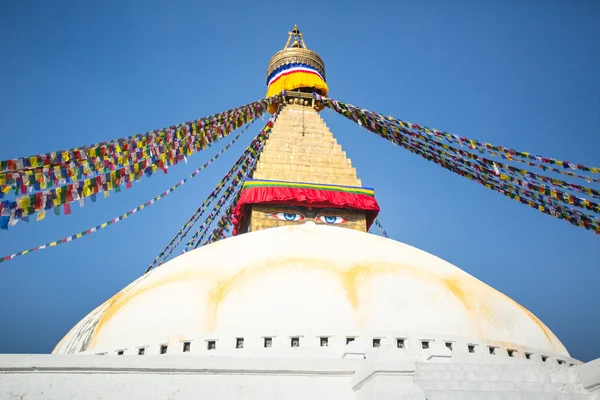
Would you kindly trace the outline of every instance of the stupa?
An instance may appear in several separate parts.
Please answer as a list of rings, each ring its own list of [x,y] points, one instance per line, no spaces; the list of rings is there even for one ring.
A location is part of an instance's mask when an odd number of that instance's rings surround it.
[[[595,399],[600,387],[600,360],[584,364],[572,358],[556,335],[526,308],[453,265],[414,247],[367,233],[379,210],[374,189],[362,185],[352,164],[323,121],[311,93],[328,94],[324,62],[318,54],[306,47],[302,33],[294,26],[283,49],[273,56],[267,70],[268,95],[286,90],[285,104],[281,109],[252,179],[247,180],[235,211],[235,236],[200,248],[173,259],[130,284],[77,323],[56,346],[52,355],[1,355],[0,395],[18,398],[94,398],[325,399],[446,399],[517,398]]]

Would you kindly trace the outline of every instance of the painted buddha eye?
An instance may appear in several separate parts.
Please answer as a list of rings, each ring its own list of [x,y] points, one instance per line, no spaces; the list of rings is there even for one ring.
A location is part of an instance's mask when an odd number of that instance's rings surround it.
[[[300,214],[290,213],[280,212],[276,212],[278,213],[273,213],[272,216],[280,220],[294,222],[299,221],[304,219],[304,217]]]
[[[339,216],[321,215],[317,217],[318,220],[326,224],[337,224],[344,223],[348,221],[346,218]]]

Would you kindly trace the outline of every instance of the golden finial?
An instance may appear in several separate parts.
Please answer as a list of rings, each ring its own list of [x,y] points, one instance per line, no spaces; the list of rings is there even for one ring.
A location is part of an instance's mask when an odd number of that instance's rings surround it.
[[[307,48],[303,39],[303,35],[299,30],[296,24],[295,23],[293,30],[290,32],[288,32],[288,37],[285,47],[284,45],[284,49],[288,48],[293,37],[294,40],[291,46],[293,48]]]
[[[319,71],[323,78],[325,78],[325,71],[324,64],[320,56],[315,52],[307,48],[302,34],[297,25],[294,25],[292,31],[288,32],[288,36],[287,41],[283,49],[275,54],[270,60],[267,72],[267,78],[276,68],[289,63],[302,63],[310,65]]]

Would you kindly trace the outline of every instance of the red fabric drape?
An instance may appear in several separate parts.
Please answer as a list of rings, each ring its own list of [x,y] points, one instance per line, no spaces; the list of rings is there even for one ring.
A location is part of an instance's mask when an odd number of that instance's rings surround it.
[[[380,209],[374,197],[364,194],[356,194],[338,191],[306,188],[272,187],[255,187],[244,189],[236,206],[233,212],[233,235],[237,235],[245,224],[248,217],[249,205],[254,204],[280,204],[294,206],[306,206],[322,208],[327,207],[352,209],[365,211],[366,215],[367,229],[369,228],[377,216]]]

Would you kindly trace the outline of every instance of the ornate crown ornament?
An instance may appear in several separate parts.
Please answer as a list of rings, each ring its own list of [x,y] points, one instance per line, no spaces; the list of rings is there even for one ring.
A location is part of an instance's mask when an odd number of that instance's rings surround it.
[[[309,65],[317,70],[325,81],[325,70],[324,63],[320,56],[315,52],[307,48],[304,41],[303,36],[296,24],[292,31],[288,33],[288,38],[286,44],[282,50],[273,55],[269,62],[267,73],[267,81],[269,77],[275,70],[284,65],[297,63]]]

